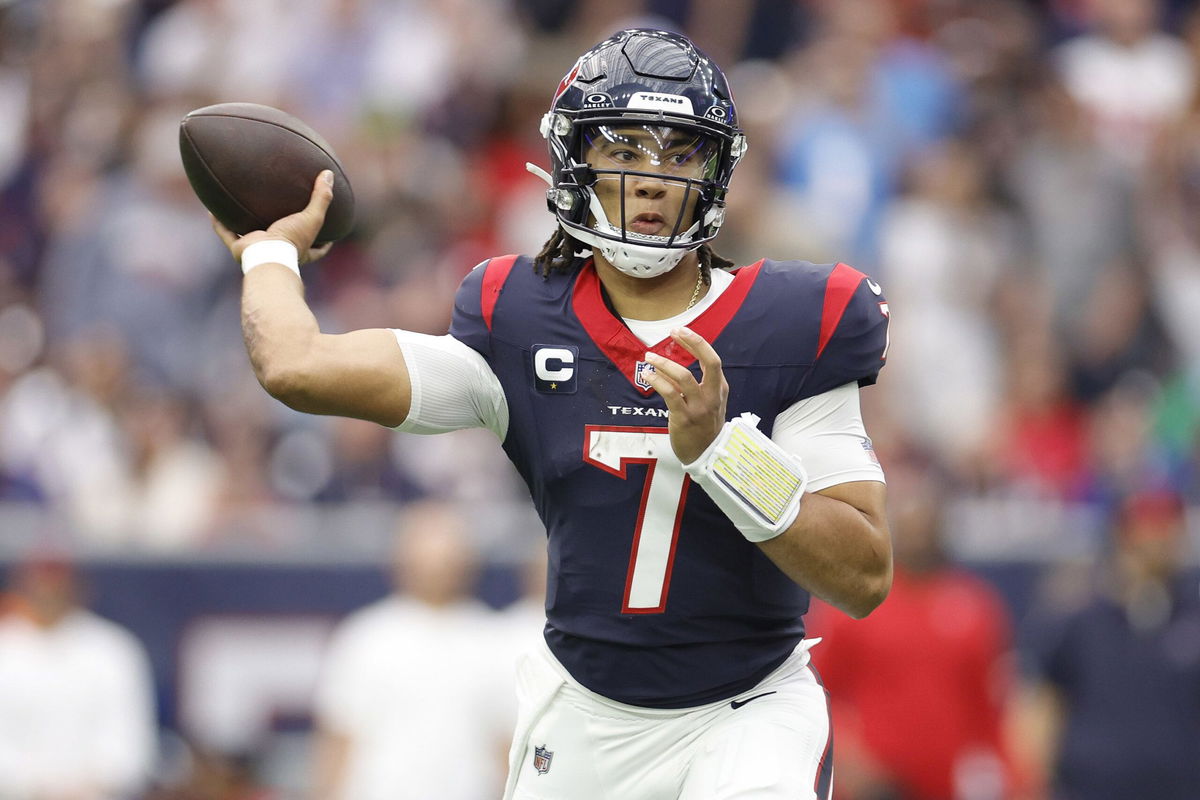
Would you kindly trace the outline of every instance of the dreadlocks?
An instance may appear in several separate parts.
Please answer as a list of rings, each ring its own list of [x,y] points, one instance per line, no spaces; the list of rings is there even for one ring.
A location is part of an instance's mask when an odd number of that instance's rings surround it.
[[[575,254],[586,247],[562,231],[562,227],[558,227],[533,260],[534,271],[546,278],[553,272],[570,272],[581,258]],[[735,266],[734,262],[715,253],[707,243],[698,248],[697,253],[704,283],[708,285],[711,281],[710,275],[713,268],[728,270]]]

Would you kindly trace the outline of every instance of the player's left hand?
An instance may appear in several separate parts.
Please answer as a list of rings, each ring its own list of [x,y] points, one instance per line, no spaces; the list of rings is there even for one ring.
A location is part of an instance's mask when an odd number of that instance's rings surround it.
[[[669,411],[668,426],[672,448],[682,464],[693,463],[707,448],[717,436],[726,420],[726,408],[729,388],[721,367],[721,359],[708,341],[684,326],[671,331],[671,338],[681,347],[696,357],[701,369],[701,381],[697,382],[691,371],[676,362],[653,353],[647,353],[644,359],[656,369],[645,376],[652,387],[664,400]]]

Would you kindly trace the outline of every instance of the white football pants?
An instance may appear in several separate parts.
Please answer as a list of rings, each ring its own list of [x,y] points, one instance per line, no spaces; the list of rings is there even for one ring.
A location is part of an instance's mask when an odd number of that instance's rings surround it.
[[[618,703],[591,692],[574,681],[544,646],[523,656],[518,668],[519,715],[512,747],[505,800],[782,800],[829,800],[832,792],[832,742],[826,693],[810,666],[808,649],[820,639],[803,641],[788,660],[756,686],[732,699],[686,709],[648,709]]]

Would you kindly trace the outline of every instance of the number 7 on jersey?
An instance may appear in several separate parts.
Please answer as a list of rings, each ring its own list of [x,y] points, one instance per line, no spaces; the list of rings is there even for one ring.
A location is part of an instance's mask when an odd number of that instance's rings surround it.
[[[626,480],[628,464],[645,463],[647,470],[633,539],[621,613],[638,614],[661,613],[665,610],[671,574],[689,479],[671,448],[667,428],[585,426],[584,461]]]

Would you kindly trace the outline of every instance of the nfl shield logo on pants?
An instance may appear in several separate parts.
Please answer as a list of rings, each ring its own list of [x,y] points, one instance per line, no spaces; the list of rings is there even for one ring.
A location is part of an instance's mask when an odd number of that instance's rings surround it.
[[[544,746],[535,746],[533,761],[533,765],[539,775],[547,773],[550,768],[552,759],[554,754]]]

